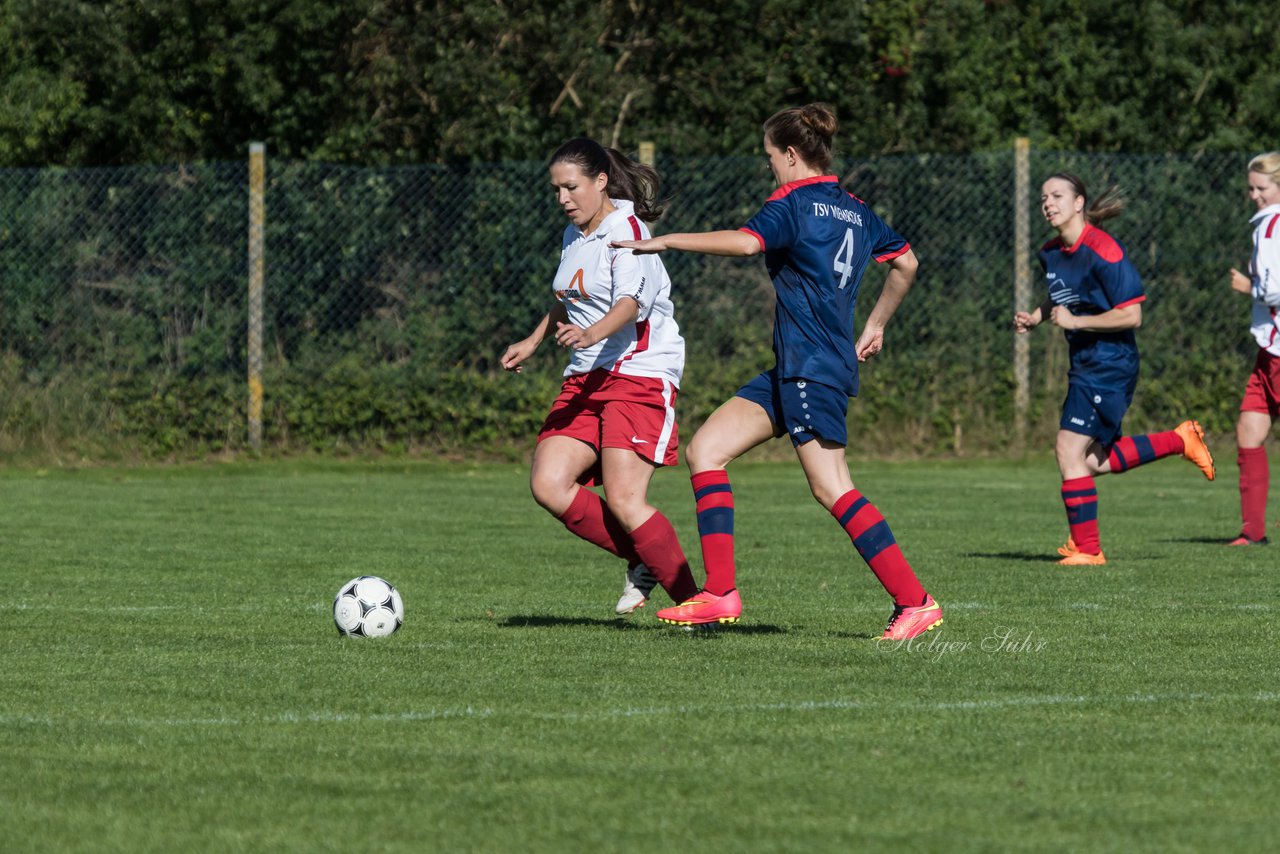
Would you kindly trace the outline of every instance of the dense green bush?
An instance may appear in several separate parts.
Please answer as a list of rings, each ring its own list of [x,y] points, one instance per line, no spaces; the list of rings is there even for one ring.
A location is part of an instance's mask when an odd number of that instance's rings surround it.
[[[719,0],[715,3],[560,0],[515,4],[478,0],[427,3],[396,0],[98,0],[8,0],[0,15],[0,166],[115,164],[239,159],[248,140],[264,140],[271,152],[293,159],[360,164],[493,162],[545,157],[561,141],[582,131],[630,150],[647,138],[675,155],[740,156],[758,151],[761,120],[783,105],[823,100],[838,108],[846,151],[871,154],[983,151],[1008,147],[1016,135],[1029,135],[1037,146],[1100,151],[1229,151],[1273,146],[1280,135],[1279,33],[1257,0],[1135,0],[1121,5],[1107,0],[910,0],[815,3],[804,0]]]
[[[850,418],[863,446],[895,451],[961,453],[1003,448],[1013,419],[1012,294],[1015,259],[1011,140],[1032,139],[1032,244],[1048,237],[1033,207],[1039,180],[1062,167],[1076,170],[1097,190],[1114,181],[1128,190],[1132,210],[1109,228],[1127,245],[1148,286],[1142,383],[1128,426],[1139,430],[1196,414],[1214,431],[1228,431],[1250,356],[1246,301],[1226,291],[1224,270],[1248,254],[1242,171],[1247,157],[1280,139],[1280,32],[1254,2],[1051,0],[812,4],[795,0],[694,4],[539,2],[521,10],[481,0],[430,4],[367,0],[10,2],[0,6],[0,166],[0,188],[0,450],[164,455],[243,450],[246,357],[246,169],[240,160],[250,139],[268,144],[265,333],[267,442],[273,448],[489,449],[526,446],[556,385],[556,358],[546,353],[518,380],[497,374],[496,356],[546,311],[561,219],[547,190],[544,159],[560,141],[583,132],[628,151],[654,140],[672,203],[659,231],[738,227],[771,189],[759,152],[761,120],[783,105],[823,100],[837,108],[843,180],[910,240],[922,262],[920,282],[889,330],[888,350],[870,364]],[[689,428],[769,360],[770,288],[759,263],[676,256],[666,258],[690,352],[681,409]],[[1030,420],[1039,441],[1052,434],[1066,369],[1061,336],[1040,329],[1032,342]],[[882,271],[869,272],[860,316],[873,304]]]
[[[510,163],[489,167],[364,169],[289,162],[268,166],[264,339],[267,447],[278,449],[357,449],[505,453],[527,448],[556,389],[563,356],[548,343],[522,376],[504,376],[495,363],[506,345],[526,335],[549,305],[562,221],[546,190],[543,163]],[[243,166],[0,172],[0,262],[6,274],[0,297],[3,385],[0,391],[0,443],[10,452],[36,447],[165,456],[245,449],[246,322]],[[908,454],[1002,451],[1014,424],[1012,154],[889,156],[844,164],[845,187],[866,200],[911,242],[922,264],[917,284],[889,328],[886,350],[865,366],[861,394],[849,417],[861,447]],[[1246,260],[1249,241],[1241,156],[1133,157],[1034,152],[1034,196],[1043,176],[1063,168],[1081,172],[1096,192],[1115,182],[1127,190],[1130,210],[1107,226],[1127,247],[1148,288],[1140,339],[1144,376],[1128,425],[1134,431],[1198,416],[1212,431],[1229,431],[1252,347],[1247,332],[1247,300],[1227,289],[1225,270]],[[773,291],[760,262],[671,253],[664,257],[689,355],[680,409],[686,433],[744,381],[769,364]],[[673,197],[658,231],[737,227],[755,211],[771,187],[758,159],[668,158],[659,163]],[[1044,327],[1031,334],[1030,418],[1035,443],[1052,435],[1065,382],[1063,336]],[[885,270],[873,264],[863,280],[859,324],[879,293]],[[1034,249],[1049,236],[1034,209],[1029,212]],[[1033,302],[1043,293],[1039,266],[1031,258]]]

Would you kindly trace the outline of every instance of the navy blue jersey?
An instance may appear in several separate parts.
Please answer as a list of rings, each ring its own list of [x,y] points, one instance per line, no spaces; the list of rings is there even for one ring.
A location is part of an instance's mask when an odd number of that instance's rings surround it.
[[[1046,244],[1038,254],[1045,273],[1050,298],[1054,304],[1068,306],[1073,315],[1097,315],[1109,310],[1143,302],[1145,296],[1139,275],[1127,258],[1124,247],[1107,233],[1087,223],[1075,246],[1067,247],[1059,237]],[[1066,331],[1070,355],[1069,380],[1091,387],[1115,390],[1127,388],[1137,380],[1139,359],[1134,329],[1112,332]]]
[[[871,258],[883,263],[909,251],[908,243],[881,220],[865,203],[840,188],[836,176],[822,176],[790,182],[778,188],[741,230],[755,235],[764,251],[766,265],[777,294],[773,340],[779,379],[809,379],[856,395],[858,382],[853,322],[857,296],[865,266]]]

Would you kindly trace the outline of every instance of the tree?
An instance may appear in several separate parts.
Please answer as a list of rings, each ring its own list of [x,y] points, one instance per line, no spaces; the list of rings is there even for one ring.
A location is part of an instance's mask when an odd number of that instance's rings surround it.
[[[1002,147],[1025,133],[1040,147],[1114,151],[1271,149],[1280,135],[1279,31],[1253,0],[1142,0],[1118,5],[1106,0],[907,0],[816,4],[808,0],[723,0],[712,5],[656,0],[291,0],[8,0],[0,9],[0,165],[80,165],[241,158],[249,140],[264,140],[276,156],[359,163],[464,162],[541,159],[562,140],[582,132],[629,151],[643,138],[674,155],[740,155],[758,152],[761,121],[780,107],[818,100],[834,104],[841,119],[844,152],[959,151]]]

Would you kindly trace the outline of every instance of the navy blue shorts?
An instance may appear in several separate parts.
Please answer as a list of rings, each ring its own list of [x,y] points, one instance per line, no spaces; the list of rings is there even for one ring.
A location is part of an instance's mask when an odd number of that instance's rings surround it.
[[[814,439],[821,438],[847,446],[848,438],[846,419],[849,397],[844,391],[818,383],[801,379],[779,380],[775,368],[756,376],[736,392],[736,396],[757,403],[765,409],[774,424],[775,436],[789,435],[794,446],[798,446]]]
[[[1134,394],[1134,387],[1122,390],[1112,390],[1094,389],[1070,382],[1063,405],[1059,428],[1067,431],[1092,437],[1105,447],[1109,447],[1122,436],[1122,420],[1130,405]]]

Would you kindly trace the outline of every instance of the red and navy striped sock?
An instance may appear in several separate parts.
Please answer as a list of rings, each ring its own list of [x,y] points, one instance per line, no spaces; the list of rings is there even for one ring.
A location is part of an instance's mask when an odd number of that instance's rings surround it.
[[[706,574],[705,590],[714,595],[723,596],[735,588],[734,526],[734,499],[727,472],[721,469],[704,471],[691,475],[691,481],[696,503],[697,523]]]
[[[1097,518],[1097,506],[1098,500],[1095,482],[1091,476],[1064,480],[1061,489],[1062,498],[1066,511],[1071,537],[1078,551],[1094,554],[1100,553],[1100,545]]]
[[[1238,450],[1239,484],[1242,524],[1242,535],[1252,540],[1259,540],[1266,536],[1266,509],[1270,476],[1269,471],[1269,463],[1265,447],[1243,448]]]
[[[579,537],[627,560],[630,565],[640,561],[631,536],[612,513],[603,499],[591,489],[580,487],[570,505],[559,518],[566,528]]]
[[[654,512],[649,519],[630,533],[637,553],[675,603],[681,603],[695,595],[698,589],[693,577],[687,560],[674,529],[667,518],[660,512]]]
[[[924,604],[926,594],[914,572],[902,553],[886,521],[877,508],[857,490],[853,489],[837,500],[830,511],[849,536],[856,549],[897,605],[914,607]]]
[[[1118,439],[1109,452],[1110,472],[1114,474],[1120,474],[1134,467],[1176,454],[1182,454],[1185,446],[1184,441],[1174,430]]]

